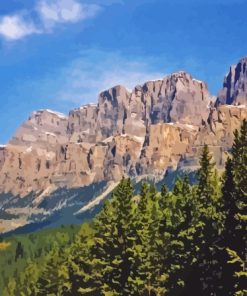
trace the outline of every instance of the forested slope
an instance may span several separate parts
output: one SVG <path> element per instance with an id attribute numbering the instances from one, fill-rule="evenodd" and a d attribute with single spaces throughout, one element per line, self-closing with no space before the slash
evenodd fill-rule
<path id="1" fill-rule="evenodd" d="M 143 183 L 139 195 L 135 195 L 130 179 L 123 179 L 92 224 L 83 224 L 77 235 L 73 237 L 69 231 L 65 240 L 56 239 L 55 235 L 50 237 L 52 244 L 46 251 L 31 257 L 21 271 L 14 273 L 5 285 L 3 295 L 146 295 L 203 295 L 242 296 L 247 295 L 246 247 L 247 197 L 247 122 L 243 121 L 241 130 L 236 132 L 233 146 L 223 175 L 218 173 L 208 147 L 204 146 L 202 150 L 196 185 L 190 185 L 187 176 L 178 178 L 172 192 L 163 186 L 161 192 L 157 191 L 154 185 Z M 18 255 L 13 261 L 12 272 L 20 259 Z M 6 251 L 1 251 L 1 257 Z"/>

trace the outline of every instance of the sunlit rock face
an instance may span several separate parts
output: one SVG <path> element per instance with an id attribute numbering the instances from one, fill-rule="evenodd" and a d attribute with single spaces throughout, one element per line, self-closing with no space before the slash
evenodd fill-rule
<path id="1" fill-rule="evenodd" d="M 68 118 L 63 114 L 49 110 L 40 110 L 32 113 L 28 120 L 24 123 L 18 128 L 14 137 L 10 140 L 10 144 L 20 146 L 33 147 L 37 147 L 39 148 L 53 146 L 59 143 L 64 143 L 68 142 L 68 138 L 66 130 L 68 123 Z"/>
<path id="2" fill-rule="evenodd" d="M 245 107 L 247 96 L 246 57 L 236 66 L 231 67 L 230 73 L 226 76 L 223 88 L 216 101 L 209 93 L 207 86 L 204 82 L 194 79 L 187 72 L 177 72 L 158 80 L 150 81 L 136 87 L 131 91 L 120 85 L 100 93 L 97 104 L 89 104 L 70 111 L 68 116 L 49 110 L 40 110 L 32 113 L 28 120 L 22 124 L 8 144 L 0 147 L 0 193 L 11 193 L 15 196 L 25 197 L 32 192 L 37 193 L 31 203 L 33 208 L 38 207 L 44 198 L 59 188 L 74 188 L 88 186 L 102 181 L 111 182 L 117 182 L 124 176 L 136 177 L 151 176 L 156 180 L 160 180 L 171 169 L 194 170 L 198 169 L 198 161 L 202 147 L 206 143 L 215 157 L 216 163 L 219 168 L 223 168 L 229 150 L 233 141 L 233 133 L 235 129 L 240 127 L 242 120 L 247 118 L 247 108 Z"/>

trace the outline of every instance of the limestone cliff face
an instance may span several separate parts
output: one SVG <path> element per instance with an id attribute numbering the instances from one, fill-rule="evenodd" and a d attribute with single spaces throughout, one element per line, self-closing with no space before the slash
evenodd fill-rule
<path id="1" fill-rule="evenodd" d="M 122 86 L 116 86 L 99 94 L 98 105 L 87 105 L 71 111 L 68 116 L 49 110 L 41 110 L 33 113 L 30 117 L 18 130 L 5 149 L 1 161 L 0 192 L 10 192 L 24 196 L 32 191 L 41 192 L 50 187 L 50 191 L 60 187 L 79 187 L 103 180 L 118 180 L 125 174 L 133 176 L 155 172 L 162 176 L 168 166 L 175 167 L 199 126 L 206 121 L 209 113 L 208 107 L 211 99 L 205 83 L 194 79 L 188 74 L 184 72 L 179 72 L 168 76 L 161 80 L 147 82 L 142 86 L 136 86 L 131 93 Z M 192 127 L 188 127 L 189 123 Z"/>
<path id="2" fill-rule="evenodd" d="M 226 76 L 224 80 L 223 88 L 219 93 L 219 94 L 217 102 L 219 104 L 226 104 L 243 105 L 247 105 L 247 57 L 246 57 L 242 59 L 241 59 L 237 65 L 235 65 L 231 66 L 229 72 Z"/>
<path id="3" fill-rule="evenodd" d="M 97 135 L 97 105 L 87 105 L 71 111 L 69 112 L 68 123 L 67 131 L 69 139 L 70 142 L 79 143 L 86 142 L 90 143 L 94 143 L 98 140 L 96 139 Z"/>
<path id="4" fill-rule="evenodd" d="M 208 114 L 207 108 L 212 98 L 209 93 L 206 84 L 200 81 L 194 79 L 188 74 L 184 72 L 177 72 L 160 80 L 147 82 L 142 86 L 136 86 L 130 94 L 124 86 L 117 86 L 103 92 L 99 96 L 98 105 L 87 105 L 70 112 L 68 129 L 70 136 L 70 141 L 75 142 L 87 142 L 94 143 L 115 135 L 124 134 L 136 135 L 144 137 L 150 124 L 177 122 L 198 125 L 207 120 Z"/>
<path id="5" fill-rule="evenodd" d="M 103 140 L 113 135 L 122 134 L 123 130 L 124 121 L 126 117 L 126 112 L 129 100 L 130 93 L 122 86 L 117 86 L 110 89 L 100 93 L 97 105 L 87 105 L 80 108 L 74 110 L 69 113 L 69 120 L 68 131 L 70 135 L 70 141 L 75 142 L 84 142 L 95 143 Z"/>
<path id="6" fill-rule="evenodd" d="M 210 150 L 213 154 L 216 164 L 219 169 L 223 169 L 226 160 L 229 155 L 229 150 L 232 146 L 234 137 L 234 131 L 240 128 L 242 121 L 247 118 L 247 107 L 243 106 L 225 105 L 221 105 L 216 108 L 212 108 L 208 119 L 207 123 L 201 126 L 198 131 L 194 139 L 190 144 L 186 152 L 181 159 L 179 166 L 186 170 L 186 169 L 193 170 L 198 168 L 198 161 L 203 145 L 206 144 L 209 146 Z"/>
<path id="7" fill-rule="evenodd" d="M 185 124 L 173 123 L 166 124 L 166 123 L 161 124 L 151 125 L 150 128 L 150 133 L 149 140 L 147 144 L 144 148 L 139 162 L 139 169 L 138 174 L 151 175 L 158 178 L 164 175 L 167 169 L 171 169 L 176 170 L 179 162 L 181 158 L 187 151 L 191 142 L 193 142 L 198 131 L 198 127 Z"/>
<path id="8" fill-rule="evenodd" d="M 33 113 L 27 121 L 23 123 L 7 146 L 0 146 L 0 193 L 11 193 L 16 196 L 24 197 L 34 191 L 34 197 L 27 205 L 37 210 L 45 199 L 58 188 L 77 188 L 91 185 L 101 181 L 112 182 L 118 182 L 124 174 L 133 177 L 151 176 L 157 180 L 161 179 L 169 169 L 184 169 L 195 170 L 198 166 L 198 160 L 202 147 L 206 143 L 214 154 L 218 167 L 222 168 L 233 141 L 233 131 L 240 126 L 242 120 L 247 117 L 246 63 L 247 59 L 243 59 L 236 67 L 232 67 L 224 83 L 224 87 L 214 105 L 213 98 L 209 93 L 205 83 L 194 79 L 188 74 L 184 72 L 177 72 L 159 80 L 146 82 L 141 86 L 136 86 L 131 93 L 124 86 L 116 86 L 99 94 L 98 104 L 92 105 L 86 105 L 74 110 L 70 111 L 68 116 L 49 110 L 41 110 Z M 11 207 L 18 207 L 12 204 Z"/>
<path id="9" fill-rule="evenodd" d="M 66 130 L 68 123 L 68 118 L 63 114 L 49 110 L 38 110 L 40 111 L 33 112 L 27 121 L 23 124 L 19 128 L 14 136 L 10 141 L 10 144 L 19 146 L 43 148 L 44 147 L 50 148 L 58 143 L 68 143 L 68 138 Z"/>

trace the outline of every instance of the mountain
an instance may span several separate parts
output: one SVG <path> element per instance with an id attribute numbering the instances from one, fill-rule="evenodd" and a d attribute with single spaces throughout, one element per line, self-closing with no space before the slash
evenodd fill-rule
<path id="1" fill-rule="evenodd" d="M 224 80 L 223 88 L 219 94 L 218 101 L 218 103 L 239 105 L 246 104 L 247 96 L 247 57 L 241 59 L 237 65 L 235 65 L 231 66 L 229 72 L 226 76 Z"/>
<path id="2" fill-rule="evenodd" d="M 168 174 L 179 171 L 195 171 L 198 166 L 198 159 L 202 146 L 206 143 L 214 155 L 218 168 L 223 168 L 229 150 L 233 141 L 233 131 L 240 126 L 242 120 L 247 117 L 247 77 L 246 66 L 247 58 L 243 58 L 236 66 L 232 66 L 224 81 L 223 88 L 216 99 L 210 94 L 205 83 L 192 78 L 190 74 L 183 72 L 174 73 L 159 80 L 147 82 L 137 86 L 131 91 L 122 86 L 116 86 L 99 94 L 98 103 L 86 105 L 69 112 L 68 116 L 49 110 L 40 110 L 35 112 L 22 124 L 8 144 L 0 147 L 0 222 L 7 231 L 32 223 L 42 223 L 54 218 L 56 222 L 71 223 L 78 219 L 92 215 L 100 204 L 124 175 L 129 175 L 138 182 L 143 178 L 152 178 L 157 183 Z M 75 216 L 78 212 L 82 216 Z"/>

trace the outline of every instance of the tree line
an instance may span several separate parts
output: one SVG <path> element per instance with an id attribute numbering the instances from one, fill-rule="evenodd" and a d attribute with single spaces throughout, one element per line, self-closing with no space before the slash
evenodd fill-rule
<path id="1" fill-rule="evenodd" d="M 70 296 L 83 295 L 128 296 L 132 295 L 155 296 L 164 295 L 173 296 L 202 295 L 247 296 L 247 242 L 246 238 L 247 224 L 247 122 L 243 121 L 240 131 L 234 132 L 234 142 L 223 175 L 218 172 L 208 147 L 205 145 L 202 150 L 196 184 L 190 184 L 188 177 L 184 175 L 176 180 L 174 188 L 170 191 L 164 184 L 159 193 L 154 185 L 143 182 L 140 192 L 136 195 L 130 179 L 124 177 L 113 192 L 110 200 L 106 201 L 101 211 L 91 223 L 82 225 L 80 230 L 71 243 L 62 247 L 56 242 L 50 251 L 40 260 L 30 260 L 22 272 L 9 280 L 2 295 L 18 295 L 22 296 L 35 295 L 61 295 Z"/>

